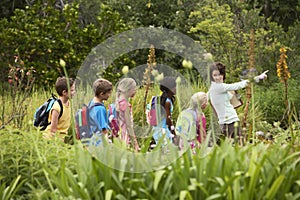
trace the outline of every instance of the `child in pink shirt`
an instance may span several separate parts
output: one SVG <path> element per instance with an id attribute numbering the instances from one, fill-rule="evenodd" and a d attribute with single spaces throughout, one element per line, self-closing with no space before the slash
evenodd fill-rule
<path id="1" fill-rule="evenodd" d="M 116 107 L 118 123 L 121 129 L 121 139 L 125 141 L 127 145 L 130 145 L 130 142 L 133 143 L 133 146 L 136 151 L 140 150 L 139 149 L 139 147 L 133 127 L 133 122 L 132 107 L 130 103 L 129 102 L 129 98 L 135 97 L 134 96 L 136 92 L 136 83 L 134 79 L 130 78 L 123 78 L 118 84 L 117 88 L 116 99 L 116 104 L 115 102 Z"/>

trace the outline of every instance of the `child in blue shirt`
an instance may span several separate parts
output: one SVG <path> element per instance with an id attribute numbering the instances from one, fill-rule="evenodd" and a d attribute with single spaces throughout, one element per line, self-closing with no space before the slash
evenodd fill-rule
<path id="1" fill-rule="evenodd" d="M 107 113 L 106 109 L 104 105 L 104 101 L 109 100 L 107 99 L 111 96 L 112 90 L 113 88 L 112 83 L 105 79 L 100 78 L 102 79 L 97 79 L 93 84 L 94 97 L 89 104 L 90 110 L 90 117 L 91 129 L 94 136 L 91 140 L 91 144 L 97 146 L 101 143 L 102 139 L 102 136 L 107 136 L 107 135 L 109 128 L 108 122 Z"/>

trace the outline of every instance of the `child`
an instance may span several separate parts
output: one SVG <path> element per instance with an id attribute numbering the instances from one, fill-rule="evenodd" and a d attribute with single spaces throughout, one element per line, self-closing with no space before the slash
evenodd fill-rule
<path id="1" fill-rule="evenodd" d="M 105 79 L 100 78 L 96 80 L 93 84 L 94 98 L 90 101 L 89 105 L 90 111 L 89 110 L 90 118 L 91 131 L 95 136 L 100 137 L 107 135 L 109 128 L 108 122 L 107 113 L 106 109 L 104 105 L 104 101 L 108 100 L 108 99 L 111 95 L 113 87 L 111 82 Z M 97 146 L 101 143 L 102 139 L 102 138 L 96 139 L 98 138 L 93 137 L 91 143 L 96 146 Z"/>
<path id="2" fill-rule="evenodd" d="M 133 127 L 133 122 L 132 107 L 130 103 L 129 102 L 129 98 L 133 98 L 136 92 L 136 83 L 134 79 L 130 78 L 123 78 L 119 83 L 117 87 L 116 100 L 115 104 L 116 106 L 117 115 L 118 123 L 120 126 L 122 132 L 121 133 L 121 139 L 125 141 L 127 145 L 131 143 L 129 142 L 133 142 L 134 149 L 137 151 L 139 150 L 139 147 Z"/>
<path id="3" fill-rule="evenodd" d="M 160 97 L 160 105 L 162 106 L 156 106 L 159 108 L 161 107 L 160 111 L 161 115 L 162 116 L 158 119 L 158 123 L 156 127 L 155 125 L 153 128 L 154 131 L 153 138 L 154 139 L 156 144 L 157 144 L 160 138 L 165 134 L 165 139 L 169 140 L 171 143 L 173 140 L 172 138 L 176 135 L 175 133 L 175 129 L 172 120 L 173 105 L 175 100 L 176 88 L 176 82 L 174 77 L 166 76 L 160 83 L 160 90 L 162 91 L 162 95 Z"/>
<path id="4" fill-rule="evenodd" d="M 204 113 L 201 111 L 206 108 L 207 104 L 207 94 L 203 92 L 196 92 L 191 98 L 190 104 L 189 108 L 181 112 L 176 124 L 176 130 L 181 134 L 185 134 L 190 145 L 192 149 L 193 149 L 205 140 L 206 136 L 206 119 Z M 183 149 L 183 141 L 181 137 L 180 143 L 179 145 L 180 149 Z M 192 116 L 192 118 L 188 118 L 188 116 Z M 185 120 L 193 120 L 192 122 Z M 189 127 L 190 123 L 193 127 Z M 196 141 L 200 142 L 198 143 L 198 145 Z M 189 124 L 184 124 L 184 123 L 188 123 Z"/>
<path id="5" fill-rule="evenodd" d="M 48 125 L 46 129 L 46 133 L 44 133 L 44 137 L 49 139 L 54 137 L 57 133 L 57 135 L 63 142 L 68 133 L 68 130 L 70 126 L 71 122 L 71 110 L 70 103 L 69 99 L 73 97 L 75 93 L 75 82 L 72 78 L 68 79 L 65 77 L 59 77 L 56 81 L 55 87 L 57 92 L 59 96 L 59 99 L 62 103 L 63 108 L 63 112 L 60 118 L 59 117 L 60 111 L 61 109 L 59 104 L 56 100 L 52 107 L 50 111 L 48 121 L 51 121 L 50 125 Z M 68 81 L 70 85 L 70 91 L 68 91 Z"/>

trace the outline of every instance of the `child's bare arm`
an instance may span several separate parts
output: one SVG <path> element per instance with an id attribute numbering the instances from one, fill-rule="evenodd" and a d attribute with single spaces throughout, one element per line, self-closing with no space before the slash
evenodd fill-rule
<path id="1" fill-rule="evenodd" d="M 133 145 L 136 151 L 140 150 L 139 149 L 138 141 L 137 140 L 136 136 L 134 132 L 133 125 L 133 123 L 131 119 L 132 115 L 131 117 L 130 109 L 128 106 L 125 112 L 125 120 L 127 131 L 127 132 L 129 135 L 131 141 L 133 141 Z"/>
<path id="2" fill-rule="evenodd" d="M 166 102 L 165 104 L 166 116 L 166 120 L 167 126 L 168 126 L 170 131 L 174 134 L 175 134 L 175 132 L 171 116 L 171 106 L 170 102 Z"/>
<path id="3" fill-rule="evenodd" d="M 50 131 L 51 133 L 55 133 L 57 131 L 57 127 L 58 123 L 59 114 L 57 110 L 52 110 L 52 114 L 50 127 Z"/>

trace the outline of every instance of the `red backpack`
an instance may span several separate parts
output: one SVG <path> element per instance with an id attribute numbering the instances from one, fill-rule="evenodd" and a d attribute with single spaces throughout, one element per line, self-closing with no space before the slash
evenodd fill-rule
<path id="1" fill-rule="evenodd" d="M 152 96 L 150 103 L 148 104 L 147 105 L 146 111 L 147 123 L 151 125 L 152 126 L 157 126 L 157 117 L 161 118 L 164 111 L 164 110 L 160 104 L 158 100 L 159 100 L 160 96 Z M 158 106 L 161 109 L 157 109 Z"/>
<path id="2" fill-rule="evenodd" d="M 109 126 L 111 130 L 113 137 L 118 137 L 118 133 L 120 129 L 117 119 L 117 114 L 115 106 L 115 104 L 110 104 L 107 111 L 108 116 Z"/>
<path id="3" fill-rule="evenodd" d="M 83 104 L 82 108 L 77 111 L 75 117 L 76 134 L 76 138 L 79 140 L 90 138 L 92 137 L 91 124 L 92 119 L 91 119 L 90 115 L 90 111 L 93 107 L 98 106 L 104 106 L 104 105 L 99 103 L 95 103 L 93 104 L 88 106 L 85 104 Z"/>

